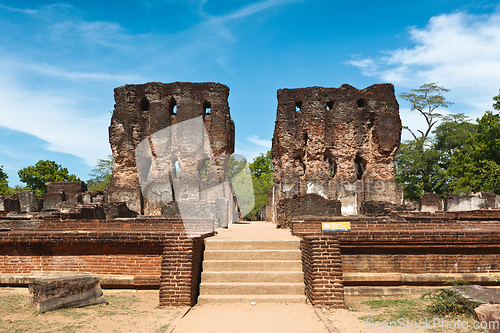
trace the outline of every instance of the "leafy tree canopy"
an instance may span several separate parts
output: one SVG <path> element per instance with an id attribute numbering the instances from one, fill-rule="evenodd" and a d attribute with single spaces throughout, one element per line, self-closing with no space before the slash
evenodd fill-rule
<path id="1" fill-rule="evenodd" d="M 499 91 L 499 95 L 498 95 L 494 97 L 493 96 L 493 100 L 496 102 L 493 105 L 494 110 L 500 111 L 500 88 Z"/>
<path id="2" fill-rule="evenodd" d="M 451 154 L 461 139 L 462 132 L 456 132 L 456 128 L 463 128 L 466 117 L 462 115 L 445 116 L 437 112 L 438 107 L 447 107 L 452 104 L 442 95 L 449 90 L 434 83 L 427 83 L 416 89 L 411 89 L 411 93 L 401 93 L 400 97 L 410 102 L 412 111 L 417 111 L 426 119 L 427 129 L 418 130 L 419 136 L 408 127 L 404 126 L 412 135 L 414 139 L 402 142 L 395 158 L 396 176 L 397 181 L 403 185 L 404 197 L 410 200 L 418 200 L 424 192 L 445 192 L 445 165 L 450 157 L 445 154 Z M 434 128 L 438 142 L 436 143 L 429 137 Z M 445 121 L 435 129 L 436 124 L 441 120 Z M 436 149 L 437 144 L 440 148 Z"/>
<path id="3" fill-rule="evenodd" d="M 417 131 L 420 132 L 422 138 L 426 139 L 431 134 L 432 129 L 443 116 L 442 114 L 436 112 L 436 109 L 440 107 L 447 107 L 453 103 L 447 101 L 443 94 L 445 92 L 449 92 L 450 90 L 437 85 L 436 83 L 428 83 L 423 85 L 416 89 L 411 89 L 411 93 L 402 93 L 398 96 L 410 102 L 412 111 L 417 111 L 425 118 L 427 125 L 427 129 Z M 408 130 L 416 140 L 418 137 L 408 126 L 403 127 Z M 426 144 L 422 140 L 421 145 Z"/>
<path id="4" fill-rule="evenodd" d="M 226 175 L 231 179 L 232 179 L 240 173 L 245 167 L 247 163 L 247 160 L 241 156 L 237 155 L 232 155 L 228 161 L 228 165 L 226 171 Z"/>
<path id="5" fill-rule="evenodd" d="M 78 181 L 81 180 L 72 174 L 69 174 L 67 169 L 60 166 L 53 161 L 45 160 L 40 160 L 33 166 L 29 166 L 18 171 L 18 174 L 21 181 L 27 184 L 27 187 L 35 191 L 37 195 L 45 194 L 47 190 L 45 183 L 50 182 Z"/>
<path id="6" fill-rule="evenodd" d="M 396 178 L 404 186 L 404 195 L 406 199 L 417 200 L 425 192 L 433 192 L 438 194 L 442 197 L 449 193 L 488 191 L 500 194 L 500 130 L 500 115 L 488 111 L 473 124 L 463 114 L 440 117 L 443 121 L 432 131 L 433 136 L 427 138 L 423 135 L 402 143 L 395 160 L 396 170 Z M 500 95 L 493 97 L 496 103 L 492 105 L 496 108 L 500 100 Z"/>
<path id="7" fill-rule="evenodd" d="M 86 182 L 88 187 L 89 191 L 93 191 L 96 190 L 101 191 L 109 185 L 111 179 L 113 167 L 113 159 L 110 154 L 107 159 L 98 159 L 95 167 L 91 171 L 89 175 L 91 178 Z"/>
<path id="8" fill-rule="evenodd" d="M 273 175 L 273 168 L 271 152 L 270 149 L 267 153 L 263 154 L 261 154 L 253 160 L 249 167 L 251 172 L 255 177 L 259 178 L 263 175 Z"/>
<path id="9" fill-rule="evenodd" d="M 255 220 L 260 216 L 261 212 L 261 206 L 266 205 L 267 201 L 267 194 L 273 185 L 273 167 L 272 160 L 271 151 L 266 152 L 268 153 L 261 154 L 252 161 L 249 166 L 252 178 L 254 190 L 255 202 L 255 206 L 253 210 L 246 216 L 249 218 Z"/>
<path id="10" fill-rule="evenodd" d="M 476 132 L 468 138 L 462 148 L 455 153 L 450 159 L 449 167 L 450 187 L 453 193 L 484 191 L 490 191 L 500 195 L 500 153 L 500 115 L 487 111 L 477 122 Z"/>
<path id="11" fill-rule="evenodd" d="M 8 176 L 3 170 L 3 166 L 0 166 L 0 194 L 1 196 L 5 196 L 10 195 L 10 189 L 8 185 Z"/>

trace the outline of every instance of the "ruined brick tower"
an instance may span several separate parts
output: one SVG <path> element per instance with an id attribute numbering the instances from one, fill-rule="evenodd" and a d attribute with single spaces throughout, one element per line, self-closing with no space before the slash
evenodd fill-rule
<path id="1" fill-rule="evenodd" d="M 374 201 L 400 204 L 402 199 L 402 191 L 395 180 L 394 157 L 399 146 L 402 126 L 399 114 L 399 107 L 395 98 L 393 84 L 379 84 L 360 90 L 346 84 L 338 88 L 313 87 L 298 89 L 281 89 L 277 91 L 278 107 L 272 149 L 274 168 L 274 188 L 270 191 L 268 199 L 268 217 L 286 227 L 292 217 L 308 215 L 353 215 L 359 213 L 363 202 Z"/>
<path id="2" fill-rule="evenodd" d="M 112 179 L 106 194 L 108 202 L 126 202 L 129 209 L 145 215 L 158 215 L 171 203 L 183 200 L 215 202 L 217 198 L 232 199 L 231 189 L 225 181 L 225 171 L 229 157 L 234 152 L 234 124 L 230 117 L 228 102 L 229 87 L 218 83 L 192 83 L 176 82 L 167 84 L 156 82 L 137 85 L 126 85 L 115 89 L 115 107 L 109 129 L 109 138 L 114 160 Z M 204 168 L 203 177 L 200 171 Z"/>

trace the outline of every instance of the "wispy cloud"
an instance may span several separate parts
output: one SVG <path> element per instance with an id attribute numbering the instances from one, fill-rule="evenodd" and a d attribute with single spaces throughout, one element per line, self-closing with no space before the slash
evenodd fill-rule
<path id="1" fill-rule="evenodd" d="M 422 28 L 413 27 L 409 28 L 410 40 L 416 45 L 411 48 L 402 48 L 386 52 L 377 58 L 354 59 L 348 63 L 360 68 L 363 74 L 378 77 L 386 81 L 409 87 L 415 87 L 428 82 L 436 82 L 452 90 L 450 96 L 455 102 L 464 103 L 470 106 L 484 111 L 491 107 L 491 98 L 495 95 L 500 85 L 500 13 L 495 13 L 488 15 L 473 15 L 462 12 L 440 15 L 431 18 L 426 27 Z"/>
<path id="2" fill-rule="evenodd" d="M 260 139 L 258 135 L 254 135 L 249 137 L 248 136 L 247 140 L 257 145 L 265 148 L 270 149 L 272 145 L 272 141 L 270 140 Z"/>
<path id="3" fill-rule="evenodd" d="M 267 0 L 265 1 L 261 1 L 247 5 L 230 13 L 218 16 L 211 16 L 203 10 L 203 4 L 207 1 L 201 1 L 199 7 L 200 15 L 207 19 L 201 24 L 204 27 L 214 31 L 219 35 L 229 40 L 234 39 L 229 29 L 224 25 L 259 13 L 260 13 L 270 8 L 281 5 L 294 2 L 302 1 L 304 0 Z"/>
<path id="4" fill-rule="evenodd" d="M 37 10 L 29 9 L 24 9 L 9 7 L 2 4 L 0 4 L 0 9 L 3 9 L 12 12 L 17 12 L 30 15 L 34 14 L 38 11 Z"/>
<path id="5" fill-rule="evenodd" d="M 264 154 L 271 149 L 272 142 L 271 140 L 261 139 L 256 135 L 246 137 L 246 141 L 242 142 L 238 141 L 235 142 L 235 153 L 243 156 L 250 162 L 252 162 L 254 158 L 258 157 L 260 154 Z"/>
<path id="6" fill-rule="evenodd" d="M 84 158 L 89 165 L 94 165 L 96 159 L 106 157 L 109 152 L 107 127 L 111 116 L 108 112 L 113 102 L 112 89 L 119 85 L 157 79 L 168 81 L 177 79 L 185 72 L 196 72 L 198 66 L 218 66 L 222 68 L 230 66 L 230 47 L 235 40 L 233 27 L 253 15 L 262 15 L 266 11 L 284 4 L 300 0 L 267 0 L 250 4 L 220 16 L 200 15 L 199 20 L 184 30 L 169 32 L 134 33 L 116 22 L 95 21 L 83 19 L 78 8 L 64 4 L 37 7 L 33 9 L 13 8 L 0 5 L 0 14 L 9 24 L 9 31 L 4 31 L 0 45 L 0 114 L 0 126 L 30 134 L 47 142 L 46 149 L 75 155 Z M 255 136 L 249 139 L 241 148 L 251 159 L 270 148 L 270 141 Z M 192 3 L 203 11 L 205 0 Z M 18 13 L 16 20 L 9 20 L 10 13 Z"/>

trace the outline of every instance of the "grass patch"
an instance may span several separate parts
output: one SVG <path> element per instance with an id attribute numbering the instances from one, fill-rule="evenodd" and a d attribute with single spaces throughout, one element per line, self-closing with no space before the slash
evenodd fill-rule
<path id="1" fill-rule="evenodd" d="M 365 320 L 369 317 L 374 319 L 376 321 L 392 321 L 397 320 L 400 318 L 411 318 L 414 320 L 426 319 L 426 308 L 428 301 L 417 299 L 401 298 L 403 299 L 379 299 L 366 301 L 361 303 L 368 305 L 371 310 L 381 310 L 383 313 L 372 316 L 363 316 L 362 319 Z"/>
<path id="2" fill-rule="evenodd" d="M 407 325 L 412 322 L 418 323 L 427 321 L 431 323 L 437 318 L 443 322 L 462 322 L 466 321 L 468 329 L 460 329 L 455 331 L 460 333 L 471 332 L 486 332 L 480 329 L 476 330 L 473 329 L 473 324 L 476 318 L 469 314 L 460 314 L 440 316 L 430 310 L 432 306 L 431 300 L 422 298 L 416 299 L 411 298 L 387 299 L 375 299 L 362 302 L 362 304 L 368 305 L 376 314 L 359 317 L 360 320 L 367 323 L 369 322 L 373 324 L 378 321 L 377 328 L 382 328 L 383 322 L 393 326 L 401 325 L 403 323 Z M 449 332 L 455 330 L 449 330 L 438 328 L 439 324 L 437 324 L 435 329 L 427 329 L 426 332 L 440 332 L 444 331 Z"/>
<path id="3" fill-rule="evenodd" d="M 167 324 L 163 325 L 160 327 L 156 329 L 156 333 L 162 333 L 166 332 L 166 331 L 170 325 L 171 324 Z"/>

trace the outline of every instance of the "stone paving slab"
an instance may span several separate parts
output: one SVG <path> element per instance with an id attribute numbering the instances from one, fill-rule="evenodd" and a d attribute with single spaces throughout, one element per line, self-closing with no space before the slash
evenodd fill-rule
<path id="1" fill-rule="evenodd" d="M 302 304 L 281 304 L 257 303 L 256 305 L 248 304 L 205 304 L 196 306 L 182 319 L 179 322 L 173 330 L 173 333 L 248 333 L 279 333 L 283 332 L 292 333 L 328 333 L 328 330 L 310 305 Z"/>
<path id="2" fill-rule="evenodd" d="M 232 224 L 226 229 L 219 229 L 218 234 L 214 237 L 208 239 L 229 240 L 275 240 L 298 239 L 297 237 L 291 235 L 290 229 L 277 229 L 275 223 L 265 222 L 238 222 Z"/>

